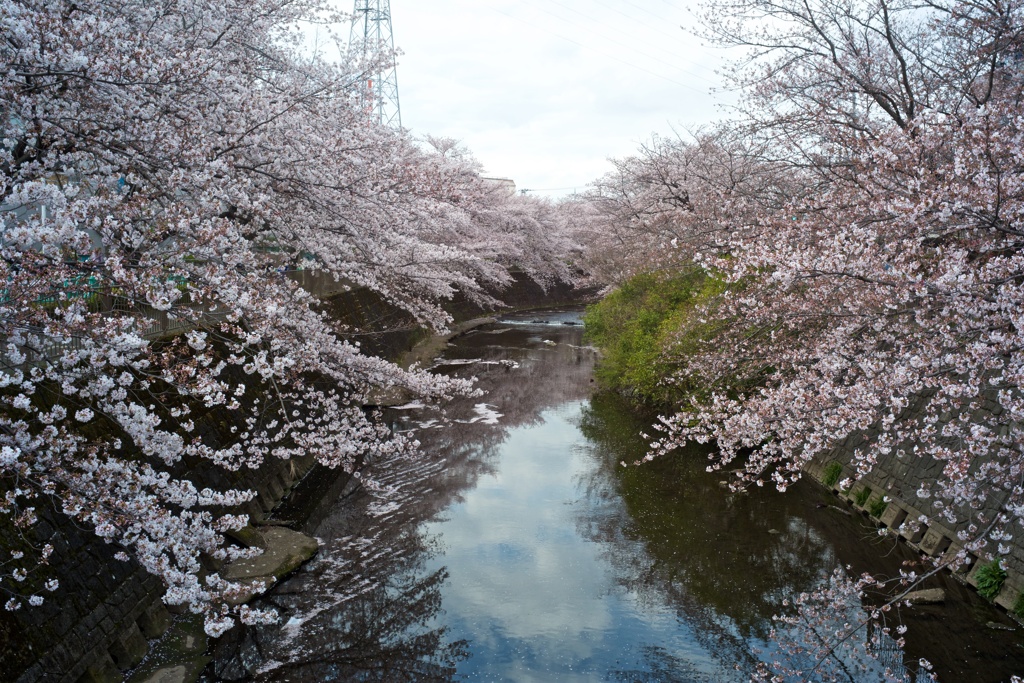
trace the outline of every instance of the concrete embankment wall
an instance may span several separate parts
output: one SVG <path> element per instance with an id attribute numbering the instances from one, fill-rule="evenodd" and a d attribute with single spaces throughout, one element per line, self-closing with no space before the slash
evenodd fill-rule
<path id="1" fill-rule="evenodd" d="M 916 493 L 922 485 L 942 480 L 944 463 L 931 458 L 914 455 L 912 445 L 893 449 L 888 455 L 880 456 L 872 472 L 859 479 L 854 462 L 855 452 L 871 444 L 879 435 L 879 429 L 868 429 L 850 436 L 833 450 L 808 465 L 805 471 L 824 484 L 831 468 L 842 467 L 840 476 L 830 487 L 835 494 L 869 517 L 877 524 L 891 530 L 913 548 L 932 558 L 950 558 L 964 547 L 958 536 L 980 514 L 987 520 L 995 519 L 1004 509 L 1007 493 L 994 486 L 982 506 L 975 510 L 957 510 L 957 524 L 949 523 L 942 515 L 935 498 L 920 498 Z M 1024 598 L 1024 536 L 1015 529 L 1012 540 L 1005 543 L 1011 552 L 995 556 L 993 546 L 980 555 L 969 553 L 970 563 L 956 572 L 955 576 L 971 586 L 978 587 L 977 572 L 998 556 L 1007 576 L 994 602 L 1012 614 Z M 982 401 L 973 414 L 978 418 L 984 413 L 998 414 L 1002 409 L 993 397 Z M 924 400 L 906 410 L 901 419 L 925 419 Z M 938 417 L 939 426 L 959 416 L 945 414 Z M 841 490 L 840 483 L 847 478 L 855 483 L 847 490 Z M 971 472 L 977 472 L 983 461 L 977 460 L 971 467 Z"/>
<path id="2" fill-rule="evenodd" d="M 41 607 L 9 612 L 0 610 L 0 679 L 20 682 L 122 681 L 124 672 L 136 666 L 147 654 L 150 641 L 165 632 L 172 618 L 159 599 L 164 591 L 159 581 L 135 563 L 115 560 L 114 549 L 54 510 L 38 506 L 42 522 L 31 530 L 31 540 L 37 547 L 49 542 L 56 548 L 45 578 L 58 577 L 62 586 Z M 322 304 L 336 322 L 346 327 L 366 351 L 396 360 L 429 335 L 407 314 L 395 308 L 367 289 L 346 290 L 308 271 L 292 278 L 321 298 Z M 312 478 L 321 473 L 308 458 L 288 461 L 267 461 L 261 468 L 231 473 L 209 466 L 198 466 L 175 473 L 187 476 L 202 486 L 254 489 L 258 496 L 243 509 L 259 525 L 307 474 Z M 577 304 L 591 297 L 592 292 L 575 290 L 566 284 L 544 290 L 528 279 L 518 275 L 514 286 L 497 294 L 515 310 Z M 214 410 L 196 420 L 197 433 L 213 433 L 230 429 L 231 412 Z M 490 312 L 465 300 L 456 300 L 449 310 L 458 323 Z M 0 540 L 0 553 L 9 545 Z"/>
<path id="3" fill-rule="evenodd" d="M 10 612 L 0 611 L 0 679 L 28 683 L 38 681 L 78 681 L 107 682 L 122 681 L 124 672 L 136 666 L 149 651 L 149 640 L 159 637 L 171 623 L 171 616 L 161 602 L 163 584 L 135 562 L 123 562 L 113 558 L 116 548 L 99 540 L 89 529 L 81 528 L 45 502 L 37 507 L 41 521 L 28 532 L 34 545 L 52 544 L 55 550 L 40 579 L 56 577 L 61 587 L 54 593 L 41 592 L 47 598 L 42 606 Z M 257 496 L 242 509 L 258 525 L 312 466 L 311 458 L 287 461 L 271 460 L 258 469 L 228 473 L 208 465 L 188 474 L 200 486 L 228 486 L 256 490 Z M 215 413 L 205 421 L 212 424 L 220 417 Z M 203 424 L 197 420 L 197 431 L 203 431 Z"/>

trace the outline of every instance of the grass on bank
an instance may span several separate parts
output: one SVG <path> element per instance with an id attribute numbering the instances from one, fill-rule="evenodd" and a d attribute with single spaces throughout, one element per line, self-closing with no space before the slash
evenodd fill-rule
<path id="1" fill-rule="evenodd" d="M 588 308 L 584 319 L 587 339 L 602 350 L 603 356 L 596 370 L 597 379 L 603 387 L 626 395 L 635 401 L 655 406 L 667 406 L 702 391 L 700 387 L 676 376 L 686 357 L 695 353 L 725 325 L 713 315 L 715 303 L 728 289 L 729 285 L 699 268 L 692 266 L 675 272 L 640 273 L 624 283 L 601 301 Z"/>

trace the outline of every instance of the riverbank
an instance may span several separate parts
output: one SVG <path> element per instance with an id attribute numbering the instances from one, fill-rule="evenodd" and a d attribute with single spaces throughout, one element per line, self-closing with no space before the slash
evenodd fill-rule
<path id="1" fill-rule="evenodd" d="M 386 413 L 394 428 L 420 441 L 426 457 L 416 462 L 383 462 L 374 476 L 403 495 L 399 508 L 366 491 L 325 503 L 311 532 L 326 542 L 320 555 L 264 599 L 281 610 L 283 626 L 242 629 L 218 644 L 217 664 L 207 680 L 355 680 L 358 671 L 375 671 L 379 681 L 416 666 L 419 680 L 701 680 L 742 681 L 759 657 L 771 656 L 778 646 L 767 636 L 784 598 L 810 590 L 837 566 L 892 575 L 915 554 L 906 546 L 881 546 L 873 526 L 808 481 L 783 495 L 763 488 L 736 494 L 721 486 L 722 475 L 704 472 L 707 451 L 692 450 L 639 467 L 620 467 L 643 455 L 652 417 L 607 394 L 593 395 L 592 369 L 596 353 L 579 342 L 579 327 L 530 315 L 506 317 L 453 339 L 435 365 L 439 371 L 478 376 L 487 396 L 454 401 L 443 417 L 430 409 L 407 406 Z M 997 611 L 948 578 L 939 576 L 929 586 L 944 589 L 947 603 L 894 610 L 889 625 L 908 624 L 908 655 L 933 659 L 944 680 L 1001 681 L 1020 668 L 1019 634 L 988 626 L 1010 627 Z"/>
<path id="2" fill-rule="evenodd" d="M 61 582 L 57 591 L 46 594 L 45 604 L 38 608 L 0 612 L 0 639 L 6 644 L 0 651 L 0 665 L 13 682 L 32 683 L 42 680 L 118 682 L 140 667 L 140 663 L 159 659 L 150 648 L 179 619 L 162 605 L 160 583 L 137 564 L 117 561 L 114 547 L 101 542 L 87 529 L 78 527 L 53 510 L 40 508 L 39 543 L 51 543 L 59 552 L 51 558 L 49 573 Z M 368 354 L 396 360 L 412 350 L 412 357 L 423 363 L 450 339 L 450 334 L 431 338 L 400 311 L 366 289 L 347 291 L 322 291 L 321 309 Z M 283 525 L 301 532 L 291 520 L 274 513 L 300 482 L 309 483 L 313 459 L 301 457 L 286 461 L 269 458 L 259 469 L 223 472 L 202 462 L 181 472 L 199 488 L 255 490 L 257 496 L 238 510 L 252 519 L 252 527 L 231 540 L 244 546 L 268 546 L 261 530 Z M 545 291 L 520 273 L 505 294 L 517 308 L 568 304 L 588 295 L 562 283 Z M 195 419 L 195 434 L 217 440 L 229 439 L 232 427 L 242 431 L 244 424 L 233 425 L 231 413 L 213 410 Z M 463 300 L 452 304 L 453 334 L 467 331 L 488 315 Z M 285 544 L 282 566 L 295 565 L 294 549 Z M 187 628 L 181 639 L 193 643 L 206 637 Z M 221 566 L 208 558 L 202 560 L 209 571 Z M 283 573 L 275 568 L 260 573 L 277 578 Z"/>
<path id="3" fill-rule="evenodd" d="M 1003 540 L 965 553 L 963 538 L 973 537 L 984 523 L 1011 514 L 1012 485 L 990 487 L 969 506 L 961 506 L 952 522 L 945 502 L 917 492 L 939 489 L 939 483 L 950 479 L 944 470 L 955 466 L 971 472 L 1002 468 L 1006 451 L 972 452 L 960 461 L 962 446 L 949 436 L 947 457 L 918 456 L 920 443 L 909 441 L 893 445 L 894 424 L 931 424 L 937 434 L 965 424 L 1006 437 L 1015 426 L 990 427 L 1004 411 L 997 388 L 992 388 L 958 409 L 936 411 L 927 396 L 913 397 L 899 413 L 857 430 L 802 467 L 806 475 L 822 483 L 853 511 L 861 514 L 924 557 L 948 566 L 963 552 L 968 562 L 957 568 L 955 578 L 976 589 L 1024 625 L 1024 535 L 1008 533 Z M 679 375 L 679 369 L 708 350 L 726 324 L 715 319 L 721 293 L 731 287 L 692 265 L 681 270 L 641 274 L 631 278 L 587 312 L 587 333 L 606 353 L 596 372 L 601 384 L 642 404 L 656 406 L 662 415 L 671 416 L 694 400 L 703 405 L 709 391 L 689 374 Z M 738 359 L 730 371 L 717 377 L 717 391 L 727 395 L 756 395 L 766 380 L 759 365 L 747 366 Z M 824 406 L 834 399 L 805 396 L 808 406 Z M 769 341 L 753 336 L 751 344 L 768 348 Z M 863 473 L 865 452 L 870 454 L 871 472 Z M 728 376 L 728 372 L 742 373 L 745 366 L 750 376 Z M 851 482 L 848 490 L 839 490 L 843 481 Z"/>
<path id="4" fill-rule="evenodd" d="M 270 511 L 246 534 L 245 543 L 263 548 L 265 553 L 257 558 L 237 562 L 222 569 L 224 576 L 233 580 L 265 580 L 270 587 L 277 584 L 315 556 L 318 541 L 311 534 L 322 520 L 323 502 L 347 498 L 359 486 L 348 472 L 332 471 L 313 463 L 306 472 L 282 492 Z M 186 616 L 177 617 L 164 636 L 154 643 L 152 651 L 129 673 L 128 683 L 194 683 L 212 658 L 207 653 L 211 642 L 203 630 L 201 620 Z M 397 360 L 402 367 L 426 366 L 439 356 L 453 340 L 480 327 L 497 322 L 497 317 L 486 316 L 455 323 L 444 334 L 432 334 L 421 338 Z M 372 396 L 369 407 L 384 408 L 403 404 L 410 399 L 407 395 Z"/>

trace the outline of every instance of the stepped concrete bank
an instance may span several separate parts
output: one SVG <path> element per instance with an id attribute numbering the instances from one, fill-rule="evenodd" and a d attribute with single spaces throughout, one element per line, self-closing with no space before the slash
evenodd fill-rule
<path id="1" fill-rule="evenodd" d="M 153 641 L 161 637 L 176 619 L 159 600 L 163 592 L 160 582 L 136 564 L 115 560 L 115 549 L 53 510 L 39 506 L 40 524 L 33 529 L 35 544 L 51 543 L 55 549 L 47 577 L 56 576 L 62 585 L 41 607 L 10 612 L 0 611 L 0 669 L 5 680 L 29 683 L 39 682 L 119 682 L 147 656 Z M 174 473 L 191 479 L 200 486 L 231 487 L 255 490 L 258 496 L 244 507 L 254 525 L 232 539 L 241 545 L 268 548 L 263 561 L 229 567 L 226 571 L 233 576 L 278 579 L 316 552 L 315 541 L 281 526 L 290 523 L 270 520 L 270 514 L 301 481 L 310 488 L 310 478 L 329 475 L 308 457 L 284 461 L 268 461 L 259 469 L 230 473 L 211 466 Z M 366 351 L 397 360 L 424 360 L 443 348 L 444 336 L 435 337 L 417 325 L 413 319 L 366 289 L 347 290 L 310 271 L 298 275 L 288 274 L 321 298 L 322 306 Z M 169 681 L 194 679 L 204 662 L 205 641 L 197 622 L 180 616 L 171 644 L 173 663 L 150 674 L 138 672 L 132 681 Z M 595 292 L 560 284 L 546 291 L 519 275 L 511 288 L 497 294 L 514 310 L 578 304 L 589 300 Z M 489 311 L 459 299 L 448 308 L 455 320 L 453 335 L 484 321 Z M 212 411 L 197 422 L 197 431 L 230 428 L 231 414 Z M 0 538 L 0 552 L 12 545 Z M 210 561 L 208 569 L 222 569 Z"/>
<path id="2" fill-rule="evenodd" d="M 868 516 L 879 526 L 889 529 L 901 539 L 924 555 L 940 559 L 949 559 L 964 547 L 958 536 L 979 513 L 991 520 L 1004 510 L 1008 492 L 994 488 L 978 510 L 959 510 L 957 516 L 962 522 L 952 525 L 943 518 L 933 498 L 921 499 L 916 494 L 922 483 L 931 483 L 941 479 L 944 464 L 929 457 L 915 457 L 905 444 L 901 445 L 907 453 L 901 456 L 895 447 L 889 455 L 880 456 L 871 473 L 859 479 L 853 464 L 855 450 L 866 446 L 879 436 L 879 428 L 872 428 L 853 434 L 837 447 L 808 465 L 805 470 L 857 510 Z M 1014 532 L 1012 540 L 1005 542 L 1011 552 L 998 556 L 1007 577 L 993 601 L 1023 623 L 1024 599 L 1024 536 Z M 979 570 L 997 557 L 990 552 L 979 555 L 969 552 L 970 563 L 953 574 L 959 579 L 977 589 Z M 998 415 L 1002 410 L 993 396 L 976 406 L 972 416 L 978 419 L 984 414 Z M 900 419 L 925 419 L 923 400 L 909 407 Z M 938 417 L 939 427 L 960 416 L 944 414 Z M 847 478 L 855 483 L 847 490 L 841 490 L 840 483 Z M 837 465 L 843 468 L 837 479 L 833 476 Z M 972 473 L 981 465 L 980 460 L 972 465 Z M 829 467 L 834 471 L 829 478 Z"/>

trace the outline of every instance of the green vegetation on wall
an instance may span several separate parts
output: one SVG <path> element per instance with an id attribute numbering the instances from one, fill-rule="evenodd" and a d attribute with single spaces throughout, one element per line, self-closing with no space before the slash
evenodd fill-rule
<path id="1" fill-rule="evenodd" d="M 871 490 L 868 486 L 864 485 L 853 494 L 854 501 L 858 507 L 864 507 L 864 506 L 871 494 Z"/>
<path id="2" fill-rule="evenodd" d="M 636 275 L 598 303 L 588 308 L 584 321 L 588 340 L 600 348 L 604 354 L 596 373 L 603 386 L 629 395 L 639 401 L 656 405 L 670 404 L 700 389 L 682 382 L 668 381 L 679 367 L 678 359 L 696 351 L 701 343 L 713 337 L 722 324 L 710 316 L 703 322 L 695 320 L 694 311 L 699 306 L 711 305 L 727 288 L 726 284 L 695 266 L 674 273 L 656 272 Z"/>
<path id="3" fill-rule="evenodd" d="M 833 461 L 826 466 L 822 482 L 825 487 L 831 489 L 839 480 L 842 474 L 843 469 L 840 463 Z"/>
<path id="4" fill-rule="evenodd" d="M 980 567 L 977 572 L 976 576 L 978 593 L 984 598 L 988 600 L 994 600 L 999 593 L 1007 576 L 1005 569 L 1003 569 L 999 560 L 993 560 L 993 561 Z"/>

